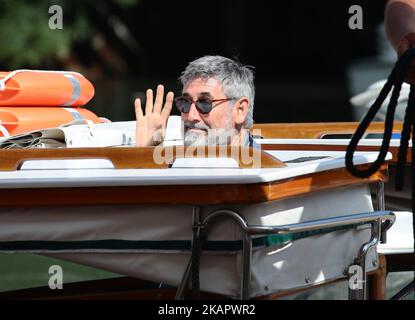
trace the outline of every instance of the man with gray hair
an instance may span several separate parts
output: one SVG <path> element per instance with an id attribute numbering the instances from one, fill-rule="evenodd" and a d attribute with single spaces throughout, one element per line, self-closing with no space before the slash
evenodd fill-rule
<path id="1" fill-rule="evenodd" d="M 255 93 L 253 71 L 249 68 L 236 61 L 220 56 L 205 56 L 191 62 L 180 76 L 180 80 L 183 86 L 182 95 L 175 98 L 172 92 L 168 91 L 163 108 L 164 89 L 163 85 L 158 85 L 154 103 L 152 90 L 148 89 L 146 93 L 146 100 L 145 113 L 143 113 L 140 99 L 136 99 L 135 108 L 137 121 L 136 134 L 136 146 L 154 146 L 163 142 L 167 120 L 171 111 L 173 100 L 180 112 L 184 128 L 184 145 L 236 145 L 253 146 L 254 142 L 248 131 L 253 124 L 253 105 Z"/>

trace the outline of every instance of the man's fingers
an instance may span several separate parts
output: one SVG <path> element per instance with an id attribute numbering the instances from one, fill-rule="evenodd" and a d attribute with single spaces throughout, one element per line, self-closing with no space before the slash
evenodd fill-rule
<path id="1" fill-rule="evenodd" d="M 135 108 L 136 120 L 138 120 L 142 118 L 143 118 L 143 112 L 141 106 L 141 102 L 139 98 L 137 98 L 134 103 Z"/>
<path id="2" fill-rule="evenodd" d="M 145 114 L 148 115 L 153 112 L 153 91 L 150 89 L 149 88 L 146 92 L 146 101 Z"/>
<path id="3" fill-rule="evenodd" d="M 166 101 L 163 109 L 161 113 L 162 118 L 163 118 L 166 122 L 171 112 L 173 103 L 174 95 L 174 93 L 169 91 L 166 97 Z"/>
<path id="4" fill-rule="evenodd" d="M 162 108 L 164 92 L 164 86 L 160 84 L 157 87 L 156 95 L 153 112 L 159 114 L 160 114 Z"/>

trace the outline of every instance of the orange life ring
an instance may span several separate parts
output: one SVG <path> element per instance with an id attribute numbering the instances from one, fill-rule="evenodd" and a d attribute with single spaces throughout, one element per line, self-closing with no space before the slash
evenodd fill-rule
<path id="1" fill-rule="evenodd" d="M 45 128 L 55 127 L 77 120 L 90 120 L 95 123 L 101 122 L 99 118 L 92 112 L 86 109 L 82 108 L 34 107 L 0 107 L 0 136 L 14 135 Z"/>
<path id="2" fill-rule="evenodd" d="M 0 106 L 22 106 L 27 107 L 31 106 L 44 107 L 60 106 L 71 107 L 79 107 L 84 105 L 90 101 L 94 95 L 94 88 L 90 81 L 79 73 L 63 71 L 21 70 L 17 70 L 12 72 L 0 72 Z"/>

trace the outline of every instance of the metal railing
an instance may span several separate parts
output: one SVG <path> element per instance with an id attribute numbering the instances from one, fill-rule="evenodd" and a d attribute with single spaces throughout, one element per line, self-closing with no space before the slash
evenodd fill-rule
<path id="1" fill-rule="evenodd" d="M 210 213 L 203 221 L 200 217 L 199 209 L 195 208 L 193 212 L 193 233 L 192 254 L 176 294 L 176 299 L 183 299 L 185 290 L 188 286 L 192 268 L 192 257 L 200 253 L 195 251 L 194 241 L 199 241 L 206 236 L 209 226 L 219 217 L 227 217 L 232 219 L 240 228 L 242 235 L 243 244 L 242 253 L 242 269 L 240 299 L 246 300 L 250 298 L 249 288 L 251 277 L 252 241 L 251 235 L 261 235 L 284 234 L 329 229 L 337 227 L 343 227 L 358 224 L 371 224 L 371 239 L 360 248 L 356 258 L 355 263 L 361 267 L 363 272 L 363 282 L 365 285 L 366 277 L 366 256 L 370 249 L 378 244 L 385 237 L 380 235 L 385 234 L 395 221 L 395 214 L 390 211 L 379 211 L 347 215 L 304 222 L 278 226 L 262 226 L 248 225 L 244 218 L 236 212 L 229 210 L 220 210 Z M 349 299 L 365 299 L 366 295 L 366 284 L 363 288 L 356 290 L 349 290 Z"/>

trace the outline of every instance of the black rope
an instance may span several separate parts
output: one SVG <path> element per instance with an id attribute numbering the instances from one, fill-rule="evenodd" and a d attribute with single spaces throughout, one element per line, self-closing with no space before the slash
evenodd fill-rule
<path id="1" fill-rule="evenodd" d="M 200 261 L 201 251 L 205 236 L 202 228 L 199 228 L 197 231 L 193 232 L 192 245 L 192 253 L 191 260 L 192 258 L 191 271 L 192 295 L 192 300 L 200 300 Z"/>
<path id="2" fill-rule="evenodd" d="M 399 59 L 396 63 L 388 79 L 377 98 L 359 125 L 351 140 L 346 152 L 346 166 L 350 173 L 355 176 L 363 178 L 368 177 L 375 173 L 380 168 L 384 161 L 388 151 L 393 129 L 394 116 L 401 88 L 412 62 L 415 61 L 415 48 L 410 48 Z M 414 245 L 415 243 L 415 192 L 414 188 L 415 184 L 415 171 L 414 167 L 415 155 L 415 87 L 411 84 L 408 100 L 408 105 L 405 113 L 398 155 L 395 184 L 395 190 L 402 191 L 404 184 L 404 171 L 406 163 L 409 140 L 412 133 L 412 146 L 411 150 L 412 162 L 412 182 L 411 201 L 413 216 L 413 225 Z M 359 142 L 365 132 L 384 102 L 392 89 L 392 94 L 388 104 L 385 122 L 385 126 L 382 143 L 377 160 L 366 169 L 357 169 L 353 162 L 353 156 Z"/>

